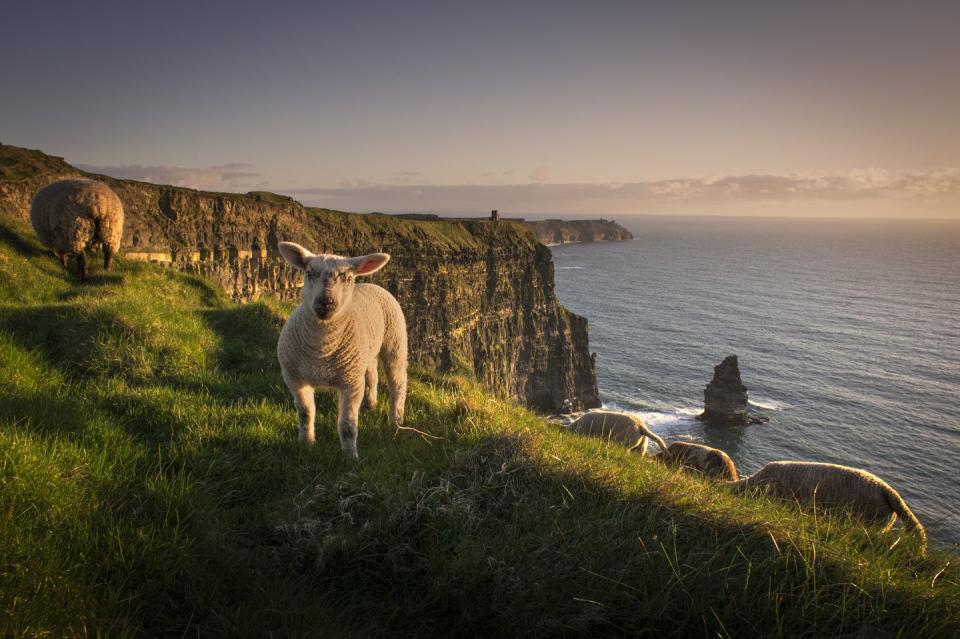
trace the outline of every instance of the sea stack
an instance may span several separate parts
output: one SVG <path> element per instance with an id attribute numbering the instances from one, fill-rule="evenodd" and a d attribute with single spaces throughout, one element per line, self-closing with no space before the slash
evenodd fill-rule
<path id="1" fill-rule="evenodd" d="M 714 377 L 704 389 L 704 411 L 698 419 L 717 426 L 745 426 L 749 424 L 767 422 L 768 418 L 758 415 L 748 415 L 747 410 L 747 388 L 742 382 L 736 355 L 730 355 L 714 368 Z"/>

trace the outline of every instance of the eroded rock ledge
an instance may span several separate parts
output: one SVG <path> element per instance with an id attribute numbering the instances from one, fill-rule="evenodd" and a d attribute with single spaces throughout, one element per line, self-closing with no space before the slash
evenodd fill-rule
<path id="1" fill-rule="evenodd" d="M 540 221 L 527 221 L 541 242 L 547 245 L 554 245 L 578 242 L 597 242 L 630 240 L 634 237 L 628 230 L 614 221 L 601 218 L 594 220 L 567 220 L 551 219 Z"/>
<path id="2" fill-rule="evenodd" d="M 394 293 L 406 312 L 413 362 L 446 370 L 459 366 L 473 372 L 486 386 L 542 411 L 574 410 L 599 406 L 594 362 L 589 350 L 586 319 L 562 308 L 555 294 L 552 254 L 523 223 L 507 221 L 421 221 L 374 214 L 362 215 L 305 207 L 290 198 L 269 193 L 234 194 L 209 192 L 89 175 L 50 155 L 0 144 L 0 212 L 27 220 L 31 196 L 43 185 L 63 177 L 92 176 L 109 184 L 124 201 L 126 218 L 121 255 L 127 259 L 149 260 L 212 279 L 237 301 L 250 301 L 266 295 L 288 300 L 298 297 L 301 280 L 297 272 L 286 266 L 275 250 L 278 240 L 295 241 L 317 251 L 356 254 L 383 250 L 393 255 L 392 265 L 371 279 Z"/>

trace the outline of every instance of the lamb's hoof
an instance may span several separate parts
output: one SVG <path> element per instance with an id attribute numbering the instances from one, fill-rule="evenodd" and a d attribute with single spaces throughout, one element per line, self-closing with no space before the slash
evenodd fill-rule
<path id="1" fill-rule="evenodd" d="M 344 456 L 349 460 L 354 461 L 358 461 L 359 457 L 356 448 L 348 449 L 345 448 L 343 451 Z"/>

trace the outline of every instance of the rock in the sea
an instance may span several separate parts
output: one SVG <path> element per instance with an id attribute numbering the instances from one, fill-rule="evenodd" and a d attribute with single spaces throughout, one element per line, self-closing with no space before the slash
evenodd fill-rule
<path id="1" fill-rule="evenodd" d="M 745 426 L 749 424 L 768 422 L 769 418 L 761 415 L 748 414 L 747 407 L 748 401 L 747 388 L 742 382 L 736 355 L 730 355 L 714 368 L 714 377 L 704 390 L 704 412 L 697 418 L 712 425 L 725 426 Z"/>

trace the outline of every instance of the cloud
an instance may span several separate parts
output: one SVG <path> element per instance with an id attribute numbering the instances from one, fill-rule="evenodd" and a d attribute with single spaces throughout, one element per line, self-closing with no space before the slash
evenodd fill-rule
<path id="1" fill-rule="evenodd" d="M 528 175 L 531 182 L 537 183 L 550 182 L 552 175 L 552 168 L 546 165 L 539 165 L 531 170 Z"/>
<path id="2" fill-rule="evenodd" d="M 843 172 L 817 172 L 780 175 L 760 174 L 631 182 L 546 184 L 534 178 L 545 178 L 545 174 L 531 175 L 531 182 L 523 184 L 466 184 L 458 185 L 354 184 L 333 188 L 290 189 L 283 192 L 300 197 L 309 203 L 351 210 L 487 211 L 494 208 L 532 213 L 736 213 L 749 210 L 768 211 L 773 215 L 788 209 L 804 213 L 822 211 L 834 214 L 897 210 L 906 213 L 917 211 L 939 215 L 960 216 L 960 168 L 946 168 L 902 173 L 879 169 L 860 169 Z"/>
<path id="3" fill-rule="evenodd" d="M 169 166 L 120 165 L 116 166 L 102 166 L 78 164 L 78 168 L 90 172 L 108 175 L 116 178 L 143 181 L 158 184 L 165 184 L 205 190 L 234 191 L 248 190 L 252 188 L 263 188 L 268 183 L 257 179 L 260 175 L 251 164 L 243 163 L 228 163 L 204 168 Z"/>

